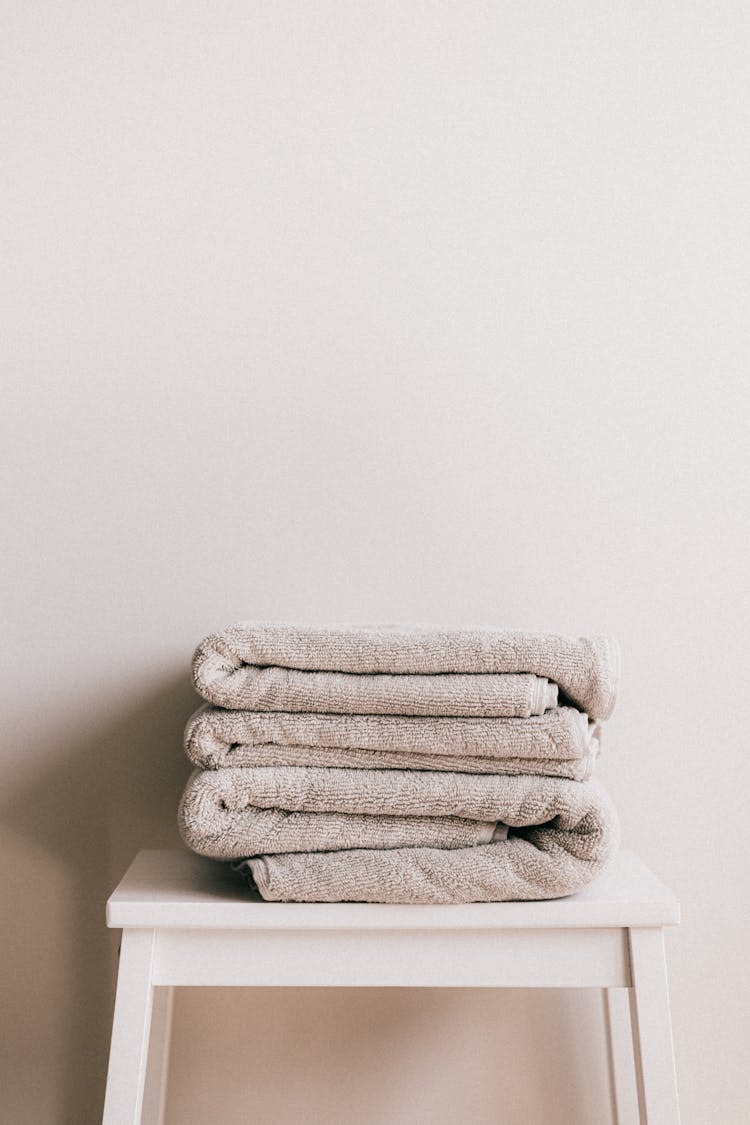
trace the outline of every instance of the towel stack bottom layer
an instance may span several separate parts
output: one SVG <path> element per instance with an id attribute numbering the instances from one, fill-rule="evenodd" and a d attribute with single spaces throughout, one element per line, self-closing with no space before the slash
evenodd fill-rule
<path id="1" fill-rule="evenodd" d="M 234 862 L 266 899 L 281 901 L 358 901 L 412 903 L 450 903 L 552 898 L 572 893 L 590 882 L 614 854 L 618 840 L 617 818 L 606 794 L 592 776 L 603 725 L 614 705 L 619 669 L 618 646 L 607 638 L 572 638 L 514 631 L 369 628 L 320 628 L 244 623 L 207 637 L 192 662 L 195 687 L 207 702 L 188 722 L 184 747 L 195 768 L 180 802 L 179 827 L 186 844 L 201 855 Z"/>

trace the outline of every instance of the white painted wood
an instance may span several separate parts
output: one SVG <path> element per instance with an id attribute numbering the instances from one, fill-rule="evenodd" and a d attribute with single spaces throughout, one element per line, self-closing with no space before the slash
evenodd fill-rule
<path id="1" fill-rule="evenodd" d="M 108 925 L 124 927 L 103 1125 L 138 1124 L 163 1125 L 173 986 L 597 987 L 605 989 L 614 1114 L 618 1125 L 634 1125 L 633 1109 L 638 1103 L 641 1125 L 679 1125 L 662 928 L 679 920 L 678 901 L 633 854 L 622 853 L 602 878 L 577 895 L 548 902 L 480 904 L 461 906 L 397 906 L 366 904 L 279 904 L 262 902 L 227 867 L 181 851 L 142 851 L 108 902 Z M 629 1006 L 632 1039 L 626 1046 Z M 153 1009 L 153 1042 L 148 1052 Z"/>
<path id="2" fill-rule="evenodd" d="M 130 929 L 123 932 L 104 1109 L 103 1125 L 140 1125 L 152 1010 L 153 990 L 151 973 L 155 935 L 152 929 Z"/>
<path id="3" fill-rule="evenodd" d="M 169 1058 L 171 1039 L 174 991 L 172 987 L 155 987 L 153 993 L 153 1003 L 148 1061 L 141 1119 L 143 1125 L 163 1125 L 165 1112 Z"/>
<path id="4" fill-rule="evenodd" d="M 630 1017 L 629 988 L 610 987 L 603 990 L 605 1028 L 607 1037 L 612 1107 L 613 1125 L 638 1125 L 638 1113 Z"/>
<path id="5" fill-rule="evenodd" d="M 154 979 L 160 983 L 191 983 L 197 985 L 360 986 L 461 987 L 571 987 L 629 983 L 627 948 L 623 932 L 609 930 L 533 931 L 378 931 L 376 938 L 361 931 L 312 931 L 301 940 L 298 931 L 187 931 L 161 930 L 155 956 Z"/>
<path id="6" fill-rule="evenodd" d="M 154 963 L 154 981 L 159 984 L 208 986 L 427 987 L 582 987 L 628 985 L 629 961 L 624 930 L 467 931 L 450 929 L 443 931 L 378 931 L 372 935 L 361 931 L 227 931 L 165 930 L 159 932 Z"/>
<path id="7" fill-rule="evenodd" d="M 661 929 L 634 928 L 630 930 L 630 947 L 632 986 L 630 992 L 633 1045 L 640 1117 L 640 1125 L 679 1125 L 680 1120 L 670 1014 L 663 933 Z"/>
<path id="8" fill-rule="evenodd" d="M 632 853 L 622 852 L 603 875 L 580 893 L 554 901 L 428 906 L 360 904 L 304 904 L 263 902 L 224 864 L 201 858 L 185 850 L 141 852 L 108 902 L 107 919 L 109 927 L 165 927 L 211 929 L 249 928 L 272 929 L 419 929 L 491 929 L 655 926 L 675 924 L 679 921 L 679 905 L 673 894 Z"/>

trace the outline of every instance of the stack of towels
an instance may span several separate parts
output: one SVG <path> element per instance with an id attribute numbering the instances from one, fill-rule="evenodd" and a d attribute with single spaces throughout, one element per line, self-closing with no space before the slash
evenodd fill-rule
<path id="1" fill-rule="evenodd" d="M 184 745 L 195 768 L 180 802 L 179 825 L 185 843 L 201 855 L 235 863 L 267 900 L 332 902 L 451 903 L 555 898 L 578 890 L 596 876 L 618 847 L 617 819 L 606 793 L 591 777 L 603 723 L 613 710 L 619 670 L 618 645 L 605 637 L 575 638 L 521 631 L 342 627 L 338 628 L 242 623 L 207 637 L 198 648 L 193 661 L 194 685 L 207 702 L 188 722 Z"/>

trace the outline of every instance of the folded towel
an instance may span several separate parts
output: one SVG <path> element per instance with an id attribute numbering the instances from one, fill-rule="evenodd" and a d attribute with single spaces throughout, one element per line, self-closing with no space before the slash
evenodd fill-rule
<path id="1" fill-rule="evenodd" d="M 192 763 L 205 769 L 250 766 L 311 766 L 386 769 L 403 768 L 457 772 L 557 775 L 582 780 L 589 776 L 598 750 L 598 727 L 573 708 L 559 707 L 526 719 L 387 716 L 375 715 L 326 715 L 303 713 L 232 711 L 204 705 L 189 719 L 185 733 L 185 750 Z"/>
<path id="2" fill-rule="evenodd" d="M 232 813 L 244 807 L 325 813 L 336 812 L 374 816 L 453 816 L 484 821 L 502 820 L 508 792 L 517 792 L 512 783 L 529 780 L 501 775 L 463 774 L 405 770 L 353 770 L 341 768 L 293 767 L 245 767 L 215 771 L 198 771 L 191 780 L 196 787 L 207 787 Z M 580 784 L 557 778 L 538 779 L 544 792 L 546 782 L 551 793 L 568 784 Z"/>
<path id="3" fill-rule="evenodd" d="M 221 770 L 217 771 L 196 771 L 189 780 L 179 806 L 178 824 L 185 843 L 199 854 L 221 860 L 231 860 L 257 854 L 368 848 L 426 847 L 461 848 L 489 842 L 504 834 L 496 820 L 487 821 L 448 815 L 377 815 L 355 812 L 290 811 L 275 805 L 275 791 L 257 780 L 258 775 L 268 775 L 276 771 Z M 302 792 L 287 797 L 287 803 L 303 800 Z M 255 775 L 253 779 L 237 776 L 248 773 Z"/>
<path id="4" fill-rule="evenodd" d="M 557 703 L 557 686 L 534 675 L 461 675 L 457 674 L 421 675 L 357 674 L 322 671 L 310 672 L 284 668 L 245 666 L 229 681 L 217 681 L 209 685 L 196 681 L 196 686 L 204 698 L 221 706 L 263 711 L 311 712 L 406 715 L 522 717 L 540 714 Z"/>
<path id="5" fill-rule="evenodd" d="M 568 699 L 595 720 L 607 718 L 614 707 L 620 655 L 615 641 L 606 637 L 568 638 L 550 634 L 487 630 L 452 630 L 369 627 L 324 628 L 241 622 L 205 639 L 194 654 L 193 671 L 195 687 L 204 699 L 223 707 L 254 710 L 384 714 L 528 717 L 556 705 L 558 686 Z"/>
<path id="6" fill-rule="evenodd" d="M 453 850 L 421 847 L 386 850 L 356 850 L 267 855 L 246 859 L 237 868 L 250 877 L 266 900 L 321 902 L 354 901 L 401 903 L 456 903 L 557 898 L 575 892 L 592 880 L 611 858 L 617 848 L 619 833 L 616 815 L 607 795 L 595 781 L 582 784 L 559 779 L 519 777 L 497 779 L 503 785 L 502 820 L 512 827 L 506 840 Z"/>
<path id="7" fill-rule="evenodd" d="M 421 833 L 439 830 L 429 821 L 442 819 L 480 822 L 480 828 L 467 838 L 467 826 L 451 823 L 447 825 L 452 843 L 442 834 L 435 846 L 464 846 L 488 841 L 497 823 L 517 825 L 539 824 L 539 807 L 546 817 L 550 801 L 573 790 L 587 791 L 586 784 L 561 779 L 391 770 L 363 770 L 287 767 L 248 767 L 213 771 L 194 771 L 180 803 L 179 820 L 182 836 L 193 849 L 223 860 L 267 851 L 283 851 L 283 822 L 291 814 L 308 814 L 290 826 L 291 850 L 318 851 L 357 847 L 393 847 L 426 845 Z M 347 835 L 339 828 L 337 837 L 331 838 L 333 823 L 316 818 L 321 814 L 361 818 L 362 837 Z M 273 844 L 260 848 L 257 842 L 260 830 L 272 833 Z M 259 810 L 271 810 L 275 817 L 259 818 Z M 357 830 L 357 824 L 347 821 L 346 830 Z M 378 833 L 378 845 L 372 844 L 372 833 Z M 408 830 L 408 842 L 398 835 Z"/>
<path id="8" fill-rule="evenodd" d="M 440 755 L 395 753 L 355 749 L 330 749 L 323 747 L 278 747 L 274 745 L 244 748 L 244 765 L 260 767 L 288 766 L 386 770 L 401 769 L 428 771 L 515 775 L 556 776 L 582 781 L 592 776 L 598 753 L 598 743 L 594 740 L 588 755 L 578 760 L 558 761 L 539 758 L 507 758 L 454 757 Z"/>

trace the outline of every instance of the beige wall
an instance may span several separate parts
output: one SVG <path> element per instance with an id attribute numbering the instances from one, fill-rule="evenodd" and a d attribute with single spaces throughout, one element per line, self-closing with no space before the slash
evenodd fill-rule
<path id="1" fill-rule="evenodd" d="M 176 844 L 175 805 L 186 774 L 180 731 L 193 705 L 187 662 L 200 636 L 237 618 L 483 623 L 618 634 L 626 657 L 621 695 L 601 769 L 621 812 L 625 838 L 681 895 L 685 922 L 668 940 L 679 1077 L 686 1125 L 742 1123 L 748 1101 L 747 735 L 737 716 L 747 682 L 748 141 L 747 22 L 744 4 L 285 3 L 38 3 L 3 5 L 2 118 L 4 616 L 3 633 L 3 971 L 1 1117 L 14 1125 L 86 1125 L 100 1114 L 114 983 L 116 937 L 104 930 L 104 900 L 138 847 Z M 597 996 L 544 993 L 195 993 L 178 998 L 169 1123 L 245 1122 L 253 1105 L 260 1122 L 605 1125 L 609 1108 Z"/>

